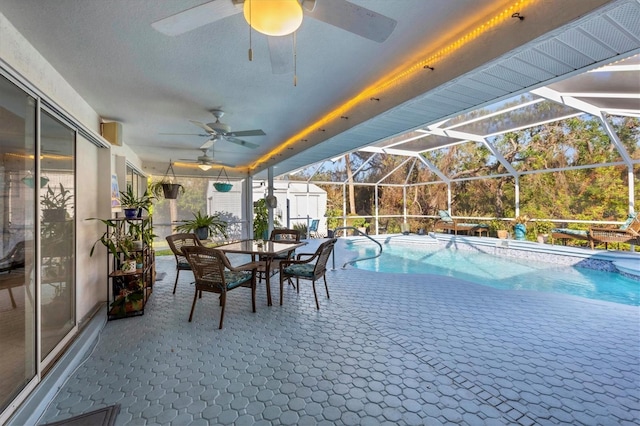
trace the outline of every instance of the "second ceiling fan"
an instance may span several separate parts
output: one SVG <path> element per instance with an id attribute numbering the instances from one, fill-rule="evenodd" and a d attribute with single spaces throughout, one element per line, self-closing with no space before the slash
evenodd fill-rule
<path id="1" fill-rule="evenodd" d="M 212 110 L 211 113 L 216 117 L 216 121 L 211 123 L 204 123 L 193 120 L 188 120 L 193 124 L 205 130 L 207 133 L 200 136 L 208 136 L 211 138 L 201 146 L 200 149 L 208 149 L 218 140 L 223 140 L 242 146 L 253 149 L 259 147 L 259 145 L 240 139 L 237 137 L 262 136 L 266 135 L 263 130 L 259 129 L 240 131 L 233 131 L 232 133 L 230 126 L 224 123 L 220 122 L 220 118 L 225 114 L 222 110 Z"/>

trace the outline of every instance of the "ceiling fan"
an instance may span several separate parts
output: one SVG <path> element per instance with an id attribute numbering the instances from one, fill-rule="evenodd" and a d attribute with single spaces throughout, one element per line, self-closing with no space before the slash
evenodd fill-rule
<path id="1" fill-rule="evenodd" d="M 263 130 L 259 129 L 231 132 L 230 126 L 224 123 L 220 122 L 220 118 L 225 114 L 222 110 L 212 110 L 211 112 L 216 118 L 215 122 L 205 124 L 198 121 L 188 120 L 193 124 L 201 128 L 208 133 L 200 136 L 208 136 L 211 138 L 201 146 L 200 149 L 207 149 L 213 145 L 216 140 L 224 140 L 242 146 L 253 149 L 254 149 L 260 146 L 237 138 L 238 136 L 242 137 L 253 136 L 262 136 L 266 135 Z"/>
<path id="2" fill-rule="evenodd" d="M 397 23 L 395 20 L 344 0 L 295 0 L 304 16 L 318 20 L 379 43 L 384 42 L 394 30 Z M 160 32 L 170 36 L 176 36 L 242 12 L 246 0 L 214 0 L 183 11 L 152 23 L 153 28 Z M 268 38 L 272 68 L 274 74 L 282 74 L 293 71 L 293 61 L 291 53 L 293 48 L 291 33 L 287 35 Z M 250 25 L 260 31 L 250 22 L 245 9 L 245 16 Z"/>
<path id="3" fill-rule="evenodd" d="M 260 146 L 240 139 L 237 137 L 258 136 L 262 136 L 266 135 L 263 130 L 259 129 L 232 132 L 230 126 L 224 123 L 220 122 L 220 118 L 225 114 L 222 110 L 217 109 L 210 112 L 217 118 L 215 122 L 205 124 L 201 122 L 193 120 L 188 121 L 206 131 L 206 134 L 197 134 L 193 133 L 189 134 L 183 133 L 159 133 L 163 135 L 195 135 L 203 137 L 207 136 L 209 138 L 199 149 L 207 149 L 213 146 L 214 142 L 219 140 L 223 140 L 242 146 L 253 149 L 254 149 Z"/>
<path id="4" fill-rule="evenodd" d="M 197 156 L 196 160 L 190 159 L 180 159 L 180 161 L 185 161 L 190 163 L 194 163 L 198 165 L 198 167 L 205 171 L 210 169 L 214 165 L 220 165 L 228 167 L 236 167 L 233 165 L 217 161 L 214 159 L 214 155 L 212 150 L 212 156 L 208 156 L 208 148 L 200 148 L 202 155 Z"/>

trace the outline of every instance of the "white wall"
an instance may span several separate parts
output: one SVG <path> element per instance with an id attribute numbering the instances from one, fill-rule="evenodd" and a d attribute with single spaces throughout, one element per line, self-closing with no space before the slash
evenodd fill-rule
<path id="1" fill-rule="evenodd" d="M 76 154 L 80 163 L 93 164 L 97 167 L 78 167 L 76 181 L 80 184 L 76 185 L 76 230 L 77 234 L 76 243 L 77 256 L 76 256 L 78 315 L 79 320 L 84 318 L 98 302 L 106 301 L 107 283 L 107 273 L 106 250 L 100 245 L 93 257 L 89 256 L 90 249 L 97 237 L 104 232 L 104 225 L 98 221 L 85 219 L 93 217 L 105 217 L 105 207 L 99 203 L 101 198 L 96 196 L 96 189 L 100 186 L 98 181 L 99 159 L 100 155 L 109 157 L 108 150 L 99 148 L 82 137 L 78 137 Z"/>
<path id="2" fill-rule="evenodd" d="M 112 173 L 116 171 L 120 178 L 124 179 L 125 160 L 120 162 L 121 167 L 116 169 L 115 155 L 126 157 L 126 161 L 141 170 L 141 161 L 126 144 L 121 147 L 99 148 L 84 138 L 78 136 L 77 151 L 77 170 L 76 200 L 77 236 L 76 276 L 78 305 L 78 318 L 82 319 L 92 310 L 96 303 L 106 300 L 106 251 L 100 244 L 92 258 L 88 255 L 92 244 L 104 231 L 100 222 L 84 220 L 90 217 L 111 217 L 110 202 L 110 182 Z M 0 12 L 0 66 L 14 71 L 18 80 L 34 90 L 36 96 L 40 95 L 46 98 L 62 111 L 80 123 L 99 139 L 101 118 L 97 113 L 11 24 Z"/>

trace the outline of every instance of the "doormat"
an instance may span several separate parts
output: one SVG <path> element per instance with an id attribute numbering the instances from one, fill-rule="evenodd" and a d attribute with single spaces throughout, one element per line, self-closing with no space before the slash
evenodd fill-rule
<path id="1" fill-rule="evenodd" d="M 116 418 L 120 410 L 120 405 L 117 404 L 112 406 L 107 407 L 76 416 L 67 419 L 45 424 L 44 426 L 114 426 Z"/>
<path id="2" fill-rule="evenodd" d="M 160 272 L 156 274 L 156 281 L 162 281 L 166 275 L 166 273 L 164 272 Z"/>

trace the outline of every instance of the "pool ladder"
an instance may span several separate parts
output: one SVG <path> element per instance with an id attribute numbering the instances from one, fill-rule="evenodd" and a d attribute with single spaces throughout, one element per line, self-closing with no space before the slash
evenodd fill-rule
<path id="1" fill-rule="evenodd" d="M 358 234 L 367 238 L 376 244 L 379 248 L 379 252 L 375 255 L 357 259 L 346 262 L 342 267 L 342 269 L 345 269 L 347 265 L 357 263 L 355 262 L 372 259 L 379 257 L 382 253 L 383 249 L 381 244 L 377 241 L 361 231 L 357 228 L 352 226 L 347 226 L 345 227 L 339 227 L 334 230 L 334 237 L 337 238 L 338 231 L 351 230 Z M 335 251 L 333 251 L 332 256 L 333 266 L 334 271 L 335 269 Z"/>

